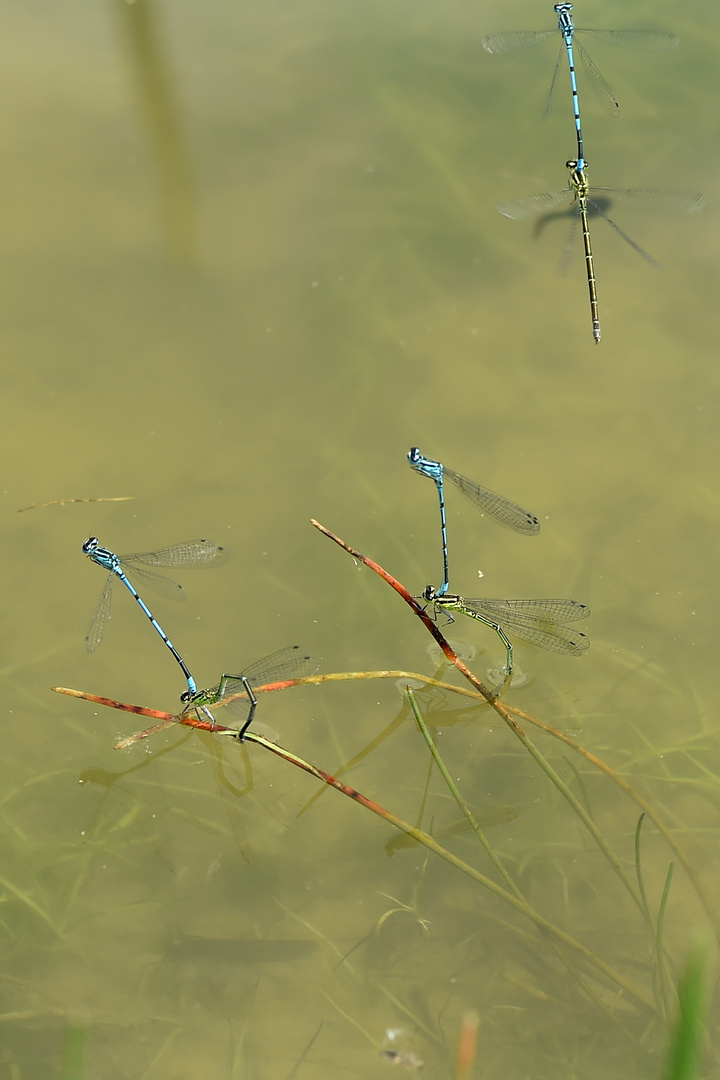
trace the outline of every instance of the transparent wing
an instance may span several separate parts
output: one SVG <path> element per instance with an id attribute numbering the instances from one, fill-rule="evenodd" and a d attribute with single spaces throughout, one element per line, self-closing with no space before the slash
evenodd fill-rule
<path id="1" fill-rule="evenodd" d="M 318 669 L 318 663 L 298 645 L 287 647 L 261 659 L 248 667 L 238 675 L 225 675 L 220 683 L 211 689 L 203 692 L 202 698 L 198 698 L 194 705 L 215 704 L 218 700 L 237 694 L 245 695 L 245 684 L 243 679 L 247 680 L 252 687 L 299 678 L 312 674 Z M 229 704 L 228 708 L 232 711 L 234 704 L 246 709 L 245 696 Z"/>
<path id="2" fill-rule="evenodd" d="M 532 536 L 539 531 L 540 526 L 537 517 L 516 504 L 489 490 L 481 487 L 449 469 L 444 468 L 444 474 L 476 508 L 486 513 L 499 523 L 516 531 Z"/>
<path id="3" fill-rule="evenodd" d="M 544 112 L 545 118 L 548 115 L 556 84 L 561 63 L 564 55 L 566 55 L 566 49 L 564 45 L 560 49 L 556 63 L 548 95 L 546 101 Z"/>
<path id="4" fill-rule="evenodd" d="M 146 569 L 137 564 L 126 565 L 124 557 L 121 561 L 121 565 L 132 581 L 142 583 L 143 587 L 148 585 L 155 593 L 175 602 L 184 601 L 186 597 L 185 591 L 179 583 L 171 579 L 162 576 Z"/>
<path id="5" fill-rule="evenodd" d="M 677 47 L 679 40 L 676 36 L 670 33 L 640 30 L 606 30 L 576 27 L 574 33 L 593 35 L 594 40 L 601 40 L 622 47 L 634 48 L 649 51 L 666 51 Z M 501 32 L 484 37 L 482 43 L 485 50 L 492 54 L 501 54 L 532 46 L 542 42 L 560 31 L 556 27 L 550 30 L 540 31 L 527 31 Z"/>
<path id="6" fill-rule="evenodd" d="M 316 672 L 319 664 L 299 646 L 295 645 L 278 651 L 258 661 L 244 670 L 241 674 L 254 686 L 283 681 L 307 676 Z"/>
<path id="7" fill-rule="evenodd" d="M 649 51 L 664 51 L 672 49 L 678 46 L 679 40 L 674 34 L 661 32 L 641 30 L 606 30 L 577 27 L 575 33 L 591 34 L 595 40 L 601 40 L 618 46 L 639 49 Z"/>
<path id="8" fill-rule="evenodd" d="M 556 626 L 585 619 L 591 614 L 588 606 L 577 601 L 565 599 L 545 599 L 507 600 L 487 598 L 473 601 L 465 601 L 466 604 L 482 604 L 499 615 L 520 619 L 526 618 Z"/>
<path id="9" fill-rule="evenodd" d="M 213 563 L 217 565 L 226 559 L 226 553 L 224 549 L 204 539 L 199 539 L 185 542 L 151 552 L 129 554 L 120 556 L 121 563 L 127 564 L 138 563 L 155 566 L 166 567 L 197 566 L 207 565 Z"/>
<path id="10" fill-rule="evenodd" d="M 509 637 L 516 636 L 549 651 L 567 655 L 579 655 L 587 649 L 590 643 L 588 637 L 580 631 L 571 630 L 563 624 L 586 618 L 590 613 L 588 607 L 575 601 L 555 599 L 545 600 L 503 600 L 482 598 L 478 599 L 464 599 L 458 610 L 487 622 L 499 624 Z"/>
<path id="11" fill-rule="evenodd" d="M 500 214 L 514 220 L 522 220 L 548 212 L 569 202 L 574 196 L 573 192 L 568 188 L 561 191 L 523 196 L 515 199 L 499 201 L 496 205 Z"/>
<path id="12" fill-rule="evenodd" d="M 519 49 L 533 46 L 546 40 L 554 34 L 558 33 L 558 28 L 556 27 L 550 30 L 533 32 L 529 31 L 503 32 L 485 36 L 482 41 L 483 48 L 490 54 L 501 54 L 511 52 Z"/>
<path id="13" fill-rule="evenodd" d="M 613 115 L 617 115 L 619 107 L 618 103 L 611 89 L 597 67 L 578 41 L 575 48 L 579 54 L 590 83 L 599 100 Z"/>
<path id="14" fill-rule="evenodd" d="M 93 653 L 101 641 L 111 615 L 111 604 L 113 576 L 112 572 L 107 579 L 97 607 L 92 619 L 85 639 L 87 652 Z"/>
<path id="15" fill-rule="evenodd" d="M 659 212 L 683 215 L 692 215 L 702 210 L 707 205 L 702 193 L 683 190 L 661 189 L 616 189 L 592 186 L 591 194 L 602 193 L 616 200 L 626 202 L 647 209 Z"/>

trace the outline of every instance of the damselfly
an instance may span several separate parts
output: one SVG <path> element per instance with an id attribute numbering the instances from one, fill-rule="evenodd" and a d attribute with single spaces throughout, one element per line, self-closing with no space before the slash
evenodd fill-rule
<path id="1" fill-rule="evenodd" d="M 438 492 L 440 508 L 443 560 L 443 581 L 435 595 L 441 597 L 446 593 L 449 585 L 447 536 L 444 491 L 444 479 L 446 478 L 480 511 L 486 513 L 501 525 L 527 535 L 534 535 L 539 531 L 540 525 L 537 517 L 502 496 L 480 486 L 436 461 L 423 456 L 415 446 L 408 453 L 408 461 L 414 470 L 434 480 Z"/>
<path id="2" fill-rule="evenodd" d="M 552 652 L 570 656 L 578 656 L 588 649 L 590 642 L 584 633 L 569 629 L 566 624 L 587 618 L 591 611 L 586 605 L 573 600 L 557 599 L 506 600 L 486 598 L 467 599 L 455 594 L 439 594 L 429 584 L 421 595 L 423 599 L 452 618 L 451 612 L 459 612 L 477 620 L 492 628 L 500 638 L 506 649 L 505 677 L 495 696 L 500 696 L 511 683 L 513 670 L 513 647 L 509 638 L 514 636 Z"/>
<path id="3" fill-rule="evenodd" d="M 83 545 L 83 552 L 94 562 L 110 572 L 86 637 L 86 645 L 89 652 L 93 652 L 100 643 L 111 614 L 111 591 L 114 578 L 118 578 L 129 590 L 179 664 L 187 681 L 189 690 L 194 693 L 197 689 L 196 684 L 185 663 L 126 575 L 124 567 L 141 579 L 162 590 L 165 595 L 176 600 L 184 600 L 184 591 L 178 583 L 148 571 L 144 566 L 177 567 L 204 566 L 225 560 L 224 549 L 203 539 L 186 542 L 152 552 L 131 554 L 120 556 L 100 546 L 97 537 L 91 537 Z"/>
<path id="4" fill-rule="evenodd" d="M 542 31 L 511 31 L 489 35 L 483 38 L 483 46 L 488 53 L 495 54 L 506 53 L 540 43 L 560 32 L 563 38 L 563 44 L 559 53 L 545 110 L 547 114 L 564 50 L 568 58 L 578 152 L 577 156 L 579 169 L 585 164 L 573 48 L 575 34 L 592 34 L 596 40 L 606 41 L 621 46 L 655 51 L 672 49 L 678 45 L 678 38 L 669 33 L 641 30 L 602 30 L 575 27 L 571 15 L 573 3 L 557 3 L 553 8 L 558 18 L 558 27 Z M 592 85 L 602 102 L 616 115 L 618 108 L 618 103 L 609 86 L 578 40 L 575 46 Z"/>
<path id="5" fill-rule="evenodd" d="M 589 187 L 586 174 L 588 162 L 582 170 L 577 161 L 571 160 L 566 163 L 570 175 L 568 187 L 560 191 L 536 194 L 499 202 L 496 207 L 502 215 L 515 220 L 521 220 L 549 212 L 568 203 L 578 212 L 581 221 L 594 337 L 596 342 L 600 340 L 597 293 L 589 229 L 589 215 L 596 214 L 604 219 L 626 243 L 648 262 L 657 265 L 656 261 L 633 240 L 605 213 L 602 203 L 607 204 L 608 199 L 622 201 L 656 211 L 688 215 L 696 213 L 704 207 L 705 201 L 701 193 L 681 190 L 645 189 L 614 189 L 602 187 Z M 591 198 L 591 193 L 600 195 L 600 199 Z"/>
<path id="6" fill-rule="evenodd" d="M 237 675 L 223 674 L 217 686 L 209 689 L 192 689 L 183 693 L 180 700 L 186 705 L 182 716 L 194 709 L 215 722 L 208 709 L 227 698 L 234 698 L 226 707 L 232 712 L 235 705 L 244 711 L 249 701 L 249 710 L 242 726 L 234 736 L 243 742 L 245 733 L 252 722 L 258 701 L 252 688 L 272 684 L 288 682 L 313 674 L 317 669 L 317 663 L 298 646 L 294 645 L 275 652 L 254 663 Z"/>

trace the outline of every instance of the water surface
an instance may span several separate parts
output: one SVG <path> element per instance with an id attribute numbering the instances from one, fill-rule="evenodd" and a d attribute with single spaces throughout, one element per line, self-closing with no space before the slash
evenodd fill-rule
<path id="1" fill-rule="evenodd" d="M 225 567 L 182 573 L 186 604 L 146 597 L 202 686 L 297 641 L 328 671 L 398 668 L 433 675 L 427 635 L 396 595 L 309 526 L 314 516 L 419 592 L 441 572 L 436 493 L 404 460 L 411 445 L 538 513 L 543 529 L 533 540 L 503 531 L 448 493 L 452 588 L 469 596 L 569 596 L 592 606 L 590 653 L 572 660 L 517 643 L 517 663 L 531 677 L 507 698 L 607 761 L 660 813 L 712 896 L 718 881 L 717 615 L 718 431 L 716 12 L 709 4 L 589 5 L 576 15 L 585 25 L 653 27 L 679 34 L 677 51 L 639 56 L 599 44 L 590 51 L 620 99 L 623 116 L 611 121 L 580 82 L 590 179 L 603 186 L 701 188 L 709 203 L 702 215 L 678 220 L 612 209 L 620 225 L 661 263 L 650 268 L 599 222 L 593 226 L 603 342 L 593 344 L 580 248 L 561 274 L 568 225 L 510 222 L 495 212 L 495 201 L 563 187 L 575 136 L 563 72 L 547 120 L 541 118 L 556 46 L 493 58 L 480 48 L 485 32 L 552 26 L 551 4 L 316 3 L 7 5 L 2 17 L 2 130 L 3 566 L 3 818 L 4 1077 L 75 1076 L 63 1062 L 84 1054 L 84 1075 L 108 1077 L 384 1077 L 395 1067 L 380 1049 L 419 1054 L 428 1077 L 451 1077 L 462 1018 L 471 1007 L 481 1014 L 478 1076 L 659 1077 L 667 1033 L 657 1013 L 653 934 L 587 830 L 497 715 L 445 694 L 419 695 L 450 770 L 527 901 L 643 992 L 645 1005 L 545 938 L 528 919 L 419 846 L 386 853 L 393 829 L 333 791 L 300 814 L 319 785 L 261 750 L 174 728 L 121 754 L 112 745 L 140 726 L 139 718 L 51 694 L 58 684 L 174 711 L 184 682 L 170 655 L 120 587 L 105 642 L 91 657 L 82 644 L 104 577 L 80 552 L 88 535 L 123 553 L 205 536 L 229 549 Z M 344 779 L 487 874 L 495 875 L 478 843 L 450 828 L 460 814 L 429 759 L 394 680 L 301 688 L 261 700 L 259 714 L 283 744 L 332 772 L 398 724 Z M 532 734 L 634 880 L 634 835 L 640 808 L 586 760 L 548 734 Z M 710 921 L 676 855 L 646 821 L 642 867 L 653 921 L 670 861 L 677 863 L 664 926 L 671 987 L 695 929 Z M 483 678 L 504 659 L 492 631 L 460 619 L 449 635 L 474 649 L 473 669 Z M 52 499 L 132 495 L 131 500 L 16 510 Z"/>

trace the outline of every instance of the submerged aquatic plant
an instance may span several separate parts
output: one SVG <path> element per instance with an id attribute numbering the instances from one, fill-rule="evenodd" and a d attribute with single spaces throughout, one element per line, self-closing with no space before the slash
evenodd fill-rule
<path id="1" fill-rule="evenodd" d="M 251 729 L 244 732 L 244 740 L 314 777 L 318 781 L 362 806 L 467 877 L 531 923 L 584 995 L 606 1014 L 614 1013 L 613 1001 L 622 1000 L 642 1017 L 663 1021 L 676 1010 L 672 961 L 663 932 L 673 872 L 671 861 L 656 914 L 646 885 L 641 858 L 642 822 L 652 821 L 677 862 L 685 871 L 718 935 L 718 925 L 714 908 L 688 856 L 657 808 L 609 765 L 566 733 L 535 716 L 497 698 L 460 658 L 431 617 L 402 584 L 374 561 L 357 551 L 315 521 L 313 525 L 355 559 L 370 568 L 399 594 L 431 635 L 447 661 L 455 667 L 469 685 L 459 686 L 415 672 L 392 670 L 322 673 L 252 688 L 257 695 L 304 685 L 391 678 L 406 686 L 406 701 L 450 796 L 457 802 L 470 831 L 480 844 L 491 867 L 487 873 L 440 842 L 442 835 L 408 822 L 340 778 L 341 773 L 366 754 L 358 755 L 334 775 Z M 419 685 L 436 692 L 453 693 L 492 710 L 503 721 L 582 826 L 635 905 L 647 944 L 647 978 L 645 982 L 623 965 L 609 961 L 538 908 L 521 887 L 516 873 L 493 847 L 442 758 L 415 689 Z M 640 810 L 635 842 L 635 880 L 629 875 L 621 858 L 594 819 L 585 798 L 578 798 L 528 734 L 529 726 L 553 738 L 618 787 Z M 201 709 L 172 714 L 57 686 L 59 692 L 153 719 L 156 724 L 117 743 L 117 749 L 124 749 L 174 724 L 237 739 L 238 729 L 217 723 L 215 712 L 245 696 L 244 689 L 212 703 L 212 716 L 204 717 Z M 698 979 L 687 975 L 689 990 L 681 990 L 681 1013 L 673 1060 L 690 1061 L 698 1041 Z M 395 906 L 378 920 L 378 932 L 391 915 L 407 910 L 421 927 L 426 924 L 415 908 L 393 899 Z M 668 1072 L 668 1080 L 690 1080 L 692 1072 Z M 386 736 L 373 740 L 371 750 Z M 458 1076 L 470 1075 L 459 1067 Z M 392 729 L 408 715 L 403 713 Z"/>

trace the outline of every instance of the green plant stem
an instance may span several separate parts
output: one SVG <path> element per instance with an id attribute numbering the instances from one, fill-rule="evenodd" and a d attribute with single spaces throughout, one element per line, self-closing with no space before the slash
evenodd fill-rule
<path id="1" fill-rule="evenodd" d="M 660 992 L 664 1010 L 666 1017 L 668 1013 L 669 978 L 665 958 L 663 939 L 664 922 L 669 894 L 674 872 L 674 864 L 670 863 L 668 870 L 658 913 L 656 932 L 656 950 L 658 969 L 658 976 L 660 987 Z"/>
<path id="2" fill-rule="evenodd" d="M 641 795 L 618 773 L 599 757 L 575 741 L 570 736 L 523 710 L 509 706 L 511 712 L 561 741 L 610 779 L 635 803 L 654 824 L 683 867 L 712 925 L 716 938 L 720 943 L 720 920 L 715 905 L 708 895 L 693 866 L 685 852 L 652 805 Z"/>
<path id="3" fill-rule="evenodd" d="M 607 859 L 643 916 L 647 919 L 640 895 L 612 850 L 587 812 L 541 752 L 528 737 L 509 711 L 474 674 L 457 655 L 425 610 L 400 582 L 375 562 L 353 548 L 312 518 L 310 523 L 353 557 L 371 569 L 387 583 L 403 598 L 436 641 L 448 659 L 482 696 L 503 720 L 574 811 Z"/>
<path id="4" fill-rule="evenodd" d="M 522 893 L 492 848 L 449 773 L 438 751 L 433 738 L 428 729 L 420 712 L 412 689 L 408 686 L 406 691 L 415 720 L 433 759 L 447 786 L 496 869 L 516 897 L 524 901 Z"/>
<path id="5" fill-rule="evenodd" d="M 500 886 L 438 844 L 432 837 L 399 818 L 357 791 L 275 743 L 269 741 L 249 730 L 245 737 L 245 742 L 253 742 L 332 787 L 407 834 L 477 882 L 529 919 L 541 930 L 545 931 L 577 953 L 640 1004 L 649 1009 L 655 1009 L 651 998 L 590 950 L 537 912 L 526 902 Z"/>
<path id="6" fill-rule="evenodd" d="M 55 924 L 49 915 L 27 893 L 15 886 L 8 880 L 4 877 L 0 877 L 0 886 L 6 889 L 20 900 L 46 923 L 62 942 L 66 941 L 65 935 L 62 932 Z"/>
<path id="7" fill-rule="evenodd" d="M 704 935 L 697 935 L 693 942 L 679 988 L 679 1013 L 671 1038 L 663 1080 L 697 1080 L 700 1074 L 700 1066 L 705 1035 L 706 1011 L 706 989 L 709 942 Z"/>
<path id="8" fill-rule="evenodd" d="M 645 818 L 644 812 L 639 816 L 635 834 L 635 863 L 639 892 L 646 915 L 646 918 L 650 923 L 651 919 L 642 870 L 641 851 L 641 833 L 643 822 Z"/>

